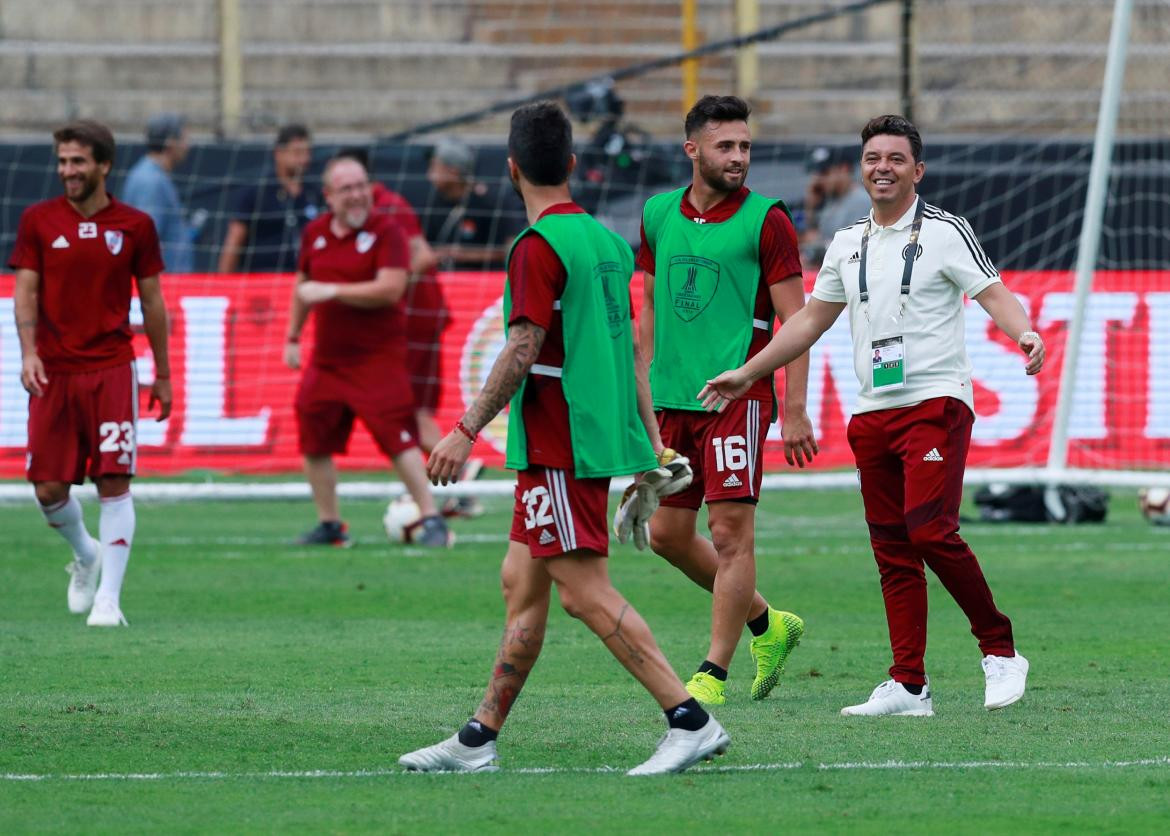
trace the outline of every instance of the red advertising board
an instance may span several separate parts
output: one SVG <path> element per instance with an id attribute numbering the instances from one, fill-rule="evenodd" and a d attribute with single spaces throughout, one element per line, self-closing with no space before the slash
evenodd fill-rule
<path id="1" fill-rule="evenodd" d="M 142 475 L 162 475 L 202 468 L 243 473 L 289 472 L 300 469 L 292 404 L 298 373 L 283 366 L 282 353 L 291 276 L 165 276 L 164 291 L 172 323 L 172 376 L 176 399 L 174 415 L 161 424 L 146 416 L 143 392 L 139 466 Z M 1170 272 L 1101 272 L 1088 301 L 1070 433 L 1069 465 L 1102 468 L 1170 468 Z M 1040 377 L 1025 377 L 1018 351 L 995 329 L 977 303 L 967 303 L 967 343 L 974 369 L 977 419 L 970 464 L 985 467 L 1039 466 L 1046 461 L 1068 319 L 1073 310 L 1072 276 L 1064 272 L 1019 272 L 1004 276 L 1008 286 L 1022 298 L 1049 347 L 1049 361 Z M 501 274 L 449 273 L 440 277 L 454 317 L 442 336 L 443 380 L 438 422 L 448 429 L 478 390 L 504 340 L 500 312 Z M 822 449 L 816 468 L 842 468 L 853 464 L 844 433 L 856 384 L 846 318 L 842 317 L 813 350 L 809 408 Z M 20 351 L 12 320 L 12 276 L 0 276 L 0 476 L 15 477 L 24 473 L 26 397 L 19 383 Z M 354 469 L 381 469 L 387 466 L 364 431 L 358 430 L 342 466 Z M 501 465 L 504 423 L 499 418 L 483 434 L 477 452 L 490 465 Z M 771 470 L 786 469 L 776 426 L 766 446 L 766 461 Z M 150 382 L 153 366 L 144 336 L 136 336 L 141 381 Z M 311 352 L 311 327 L 304 348 Z"/>

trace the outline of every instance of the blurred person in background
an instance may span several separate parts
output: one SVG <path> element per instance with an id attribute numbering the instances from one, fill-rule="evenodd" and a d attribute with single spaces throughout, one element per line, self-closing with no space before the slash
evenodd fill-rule
<path id="1" fill-rule="evenodd" d="M 410 256 L 410 275 L 403 303 L 406 320 L 407 368 L 415 404 L 420 446 L 428 454 L 442 438 L 435 416 L 439 403 L 443 379 L 441 359 L 442 334 L 450 324 L 450 312 L 436 272 L 440 259 L 426 240 L 417 214 L 406 199 L 380 182 L 372 182 L 373 211 L 383 213 L 396 223 L 407 242 Z M 442 508 L 445 516 L 477 516 L 483 513 L 482 506 L 473 496 L 449 497 Z M 370 173 L 369 154 L 363 147 L 349 147 L 339 151 L 336 156 L 356 160 Z M 475 479 L 482 470 L 482 460 L 472 459 L 461 479 Z"/>
<path id="2" fill-rule="evenodd" d="M 866 216 L 870 209 L 869 197 L 855 177 L 856 153 L 848 149 L 819 146 L 810 152 L 806 165 L 809 176 L 804 201 L 804 229 L 801 235 L 802 257 L 806 266 L 814 269 L 820 266 L 828 246 L 837 231 Z"/>
<path id="3" fill-rule="evenodd" d="M 474 179 L 474 155 L 470 147 L 458 139 L 446 137 L 436 142 L 427 170 L 427 178 L 432 187 L 424 213 L 424 231 L 439 257 L 442 270 L 503 270 L 511 241 L 524 226 L 524 209 L 510 189 L 505 191 Z"/>
<path id="4" fill-rule="evenodd" d="M 304 231 L 284 353 L 286 366 L 301 368 L 300 336 L 311 310 L 315 312 L 315 348 L 300 381 L 295 402 L 300 447 L 318 516 L 318 525 L 300 538 L 300 544 L 346 546 L 351 541 L 340 516 L 334 455 L 346 453 L 355 419 L 361 418 L 380 450 L 388 457 L 417 506 L 422 519 L 413 543 L 440 548 L 449 544 L 449 531 L 437 511 L 419 448 L 417 424 L 405 366 L 406 342 L 401 300 L 406 290 L 409 261 L 407 245 L 397 224 L 383 214 L 373 212 L 371 187 L 365 167 L 350 157 L 331 159 L 324 172 L 325 199 L 330 210 L 307 225 Z"/>
<path id="5" fill-rule="evenodd" d="M 311 160 L 311 137 L 307 128 L 299 124 L 288 124 L 280 129 L 274 143 L 272 172 L 266 172 L 260 183 L 243 189 L 235 196 L 227 232 L 219 257 L 218 270 L 222 273 L 289 273 L 296 269 L 299 237 L 306 224 L 319 214 L 320 198 L 316 190 L 304 182 Z"/>
<path id="6" fill-rule="evenodd" d="M 189 145 L 184 116 L 172 113 L 161 113 L 150 118 L 145 129 L 146 154 L 129 170 L 122 188 L 122 201 L 150 215 L 159 237 L 166 269 L 172 273 L 190 273 L 194 268 L 194 242 L 203 224 L 189 221 L 171 174 L 187 157 Z"/>

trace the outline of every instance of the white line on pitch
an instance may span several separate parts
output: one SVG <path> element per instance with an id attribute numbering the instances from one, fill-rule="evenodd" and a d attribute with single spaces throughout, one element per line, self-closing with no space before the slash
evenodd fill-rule
<path id="1" fill-rule="evenodd" d="M 820 763 L 791 762 L 699 767 L 695 773 L 724 773 L 790 771 L 806 769 L 818 771 L 937 770 L 1003 769 L 1010 770 L 1072 770 L 1170 766 L 1170 755 L 1143 759 L 1093 762 L 1085 761 L 1068 762 L 976 761 L 945 762 L 914 761 Z M 243 772 L 203 771 L 186 771 L 163 773 L 107 773 L 63 774 L 5 773 L 2 780 L 16 782 L 65 781 L 139 781 L 293 779 L 351 779 L 392 777 L 416 774 L 397 769 L 377 769 L 348 771 L 334 770 Z M 503 774 L 543 775 L 548 774 L 622 774 L 625 768 L 605 767 L 528 767 L 503 770 Z"/>

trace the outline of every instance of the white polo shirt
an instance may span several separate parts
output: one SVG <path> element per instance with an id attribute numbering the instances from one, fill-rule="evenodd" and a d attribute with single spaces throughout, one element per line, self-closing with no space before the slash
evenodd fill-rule
<path id="1" fill-rule="evenodd" d="M 864 219 L 837 232 L 827 250 L 811 296 L 826 302 L 847 303 L 852 338 L 855 370 L 861 387 L 853 412 L 858 413 L 912 405 L 932 398 L 950 396 L 963 401 L 974 411 L 970 363 L 966 353 L 963 296 L 973 297 L 992 284 L 1001 281 L 999 273 L 983 251 L 966 220 L 926 204 L 918 244 L 918 254 L 904 311 L 899 316 L 904 253 L 908 248 L 915 206 L 889 227 L 872 226 L 867 251 L 868 318 L 860 300 L 859 275 L 861 242 L 866 224 Z M 872 340 L 901 335 L 905 344 L 905 387 L 874 393 L 872 383 Z"/>

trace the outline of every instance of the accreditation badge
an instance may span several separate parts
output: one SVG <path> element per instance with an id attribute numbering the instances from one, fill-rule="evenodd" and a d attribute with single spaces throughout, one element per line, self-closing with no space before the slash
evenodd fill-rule
<path id="1" fill-rule="evenodd" d="M 874 393 L 904 388 L 905 383 L 905 358 L 903 337 L 899 335 L 879 339 L 871 342 L 872 360 L 872 389 Z"/>

